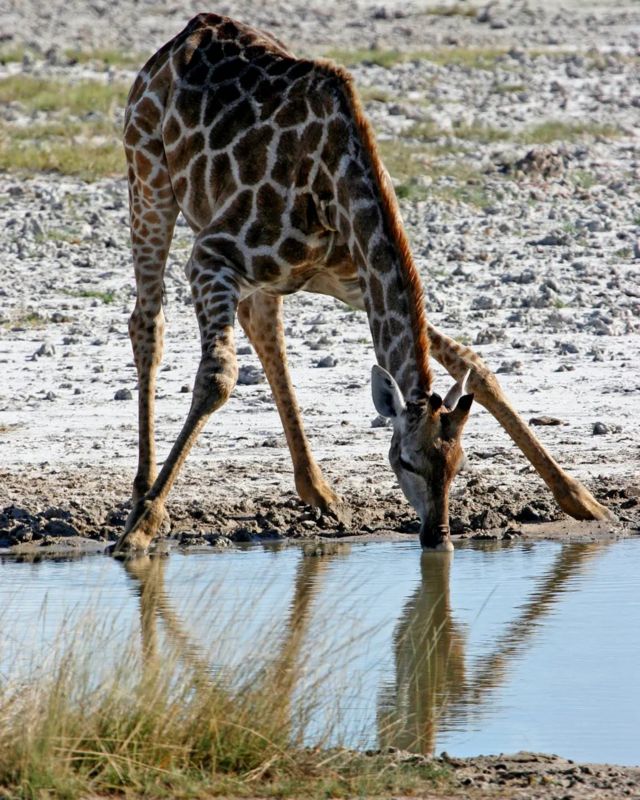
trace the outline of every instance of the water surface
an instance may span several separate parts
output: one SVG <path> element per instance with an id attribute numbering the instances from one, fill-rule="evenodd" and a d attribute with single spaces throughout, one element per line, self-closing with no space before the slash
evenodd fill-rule
<path id="1" fill-rule="evenodd" d="M 108 644 L 133 636 L 141 652 L 170 641 L 210 670 L 247 671 L 287 653 L 287 664 L 295 662 L 301 677 L 292 690 L 295 699 L 315 701 L 306 734 L 312 739 L 328 728 L 349 746 L 367 747 L 389 745 L 462 756 L 528 750 L 551 752 L 575 759 L 640 764 L 640 683 L 636 677 L 640 654 L 640 598 L 637 591 L 640 562 L 640 540 L 596 544 L 522 543 L 458 548 L 454 554 L 421 554 L 416 541 L 412 541 L 328 546 L 319 550 L 282 546 L 140 560 L 126 564 L 104 557 L 23 562 L 7 558 L 0 562 L 0 675 L 25 673 L 59 645 L 62 633 L 89 614 L 93 624 L 106 626 Z M 94 658 L 108 665 L 111 648 L 107 643 Z"/>

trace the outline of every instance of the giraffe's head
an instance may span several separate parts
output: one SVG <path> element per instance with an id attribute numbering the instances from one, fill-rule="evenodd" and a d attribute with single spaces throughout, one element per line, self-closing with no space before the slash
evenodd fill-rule
<path id="1" fill-rule="evenodd" d="M 452 549 L 449 534 L 448 500 L 451 483 L 465 460 L 461 444 L 462 433 L 474 396 L 463 392 L 466 379 L 455 384 L 443 399 L 433 392 L 425 401 L 417 402 L 405 401 L 399 386 L 387 371 L 377 365 L 372 368 L 372 393 L 375 406 L 379 414 L 392 420 L 393 434 L 389 455 L 389 460 L 405 495 L 421 519 L 420 540 L 423 548 Z"/>

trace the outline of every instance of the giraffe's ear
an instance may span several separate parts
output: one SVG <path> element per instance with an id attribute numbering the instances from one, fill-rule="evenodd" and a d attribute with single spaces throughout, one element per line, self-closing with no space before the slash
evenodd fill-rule
<path id="1" fill-rule="evenodd" d="M 406 406 L 401 392 L 396 382 L 388 372 L 378 365 L 372 366 L 372 395 L 374 404 L 376 409 L 381 416 L 388 418 L 395 418 L 399 416 Z"/>
<path id="2" fill-rule="evenodd" d="M 465 424 L 469 416 L 470 409 L 474 399 L 474 394 L 466 394 L 461 397 L 452 411 L 446 415 L 446 427 L 448 435 L 453 438 L 457 436 L 459 432 Z"/>

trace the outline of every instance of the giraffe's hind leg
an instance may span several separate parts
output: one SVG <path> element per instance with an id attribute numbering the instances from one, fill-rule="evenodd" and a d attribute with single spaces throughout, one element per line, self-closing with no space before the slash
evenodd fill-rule
<path id="1" fill-rule="evenodd" d="M 139 390 L 138 405 L 139 437 L 138 467 L 133 486 L 133 498 L 136 502 L 149 491 L 157 475 L 154 433 L 154 414 L 156 375 L 163 349 L 164 317 L 162 307 L 164 270 L 179 209 L 172 190 L 164 158 L 158 159 L 151 173 L 143 179 L 136 172 L 136 160 L 134 155 L 130 156 L 129 187 L 132 250 L 137 293 L 135 306 L 129 321 L 129 331 L 138 377 Z"/>
<path id="2" fill-rule="evenodd" d="M 299 407 L 287 365 L 282 309 L 282 297 L 276 297 L 258 291 L 239 304 L 238 313 L 239 321 L 259 356 L 272 391 L 280 415 L 293 463 L 296 488 L 301 500 L 334 516 L 344 523 L 348 523 L 349 515 L 341 500 L 327 483 L 312 454 L 304 429 Z"/>

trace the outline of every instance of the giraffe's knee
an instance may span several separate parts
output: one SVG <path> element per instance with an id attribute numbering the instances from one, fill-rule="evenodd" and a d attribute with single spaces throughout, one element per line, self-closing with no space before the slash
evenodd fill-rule
<path id="1" fill-rule="evenodd" d="M 199 413 L 209 414 L 219 408 L 227 401 L 236 385 L 238 374 L 237 362 L 234 354 L 229 354 L 224 357 L 216 356 L 203 358 L 197 374 L 193 394 L 193 403 L 198 409 Z"/>
<path id="2" fill-rule="evenodd" d="M 139 365 L 146 361 L 157 363 L 162 355 L 162 347 L 164 331 L 164 318 L 161 306 L 150 308 L 141 308 L 137 303 L 129 319 L 128 330 L 136 361 Z"/>

